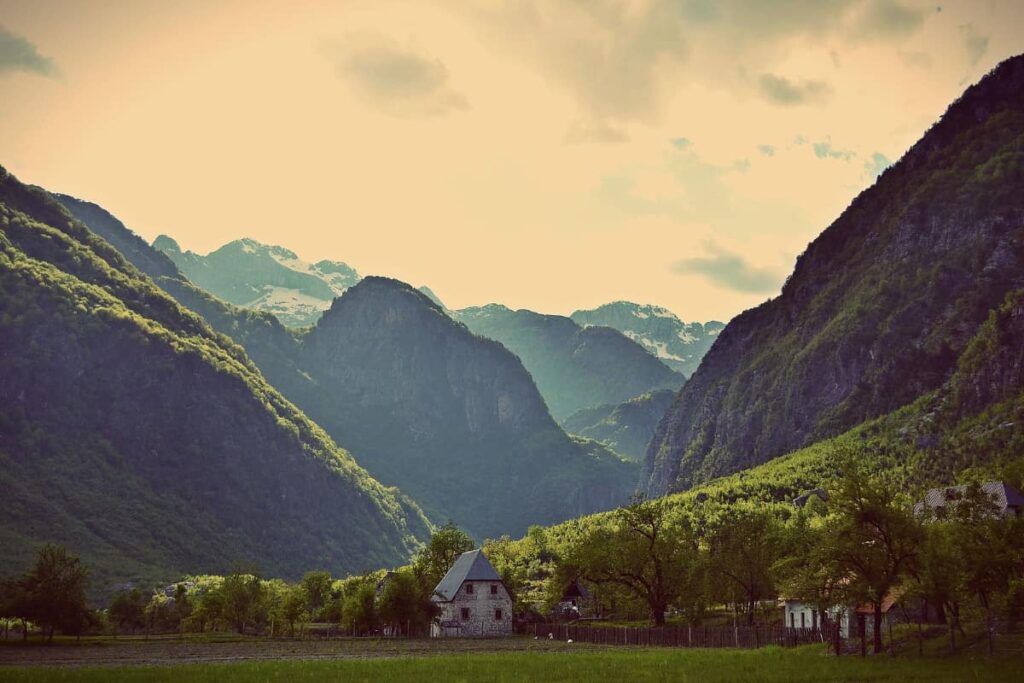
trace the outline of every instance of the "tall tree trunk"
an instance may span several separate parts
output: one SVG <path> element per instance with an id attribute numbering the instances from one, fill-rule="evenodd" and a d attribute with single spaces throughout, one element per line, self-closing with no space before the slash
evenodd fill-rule
<path id="1" fill-rule="evenodd" d="M 950 611 L 951 613 L 948 622 L 950 634 L 950 645 L 952 654 L 956 654 L 957 650 L 956 639 L 956 624 L 955 611 L 952 607 Z"/>
<path id="2" fill-rule="evenodd" d="M 882 651 L 882 622 L 881 599 L 874 603 L 873 626 L 873 650 L 874 654 L 880 654 Z"/>
<path id="3" fill-rule="evenodd" d="M 987 640 L 988 642 L 988 650 L 990 655 L 994 654 L 994 649 L 992 621 L 991 610 L 987 600 L 984 600 L 983 603 L 985 610 L 986 619 L 985 620 Z"/>

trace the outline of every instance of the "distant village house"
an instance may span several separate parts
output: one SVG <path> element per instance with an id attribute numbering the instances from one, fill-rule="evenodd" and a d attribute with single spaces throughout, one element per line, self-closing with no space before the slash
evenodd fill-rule
<path id="1" fill-rule="evenodd" d="M 1024 495 L 1013 486 L 1002 481 L 992 481 L 981 484 L 981 490 L 995 504 L 997 516 L 1004 518 L 1017 517 L 1024 515 Z M 943 517 L 956 506 L 966 493 L 968 486 L 961 485 L 930 489 L 926 494 L 923 501 L 917 503 L 914 508 L 915 515 L 919 516 L 923 514 L 926 509 L 932 511 L 936 517 Z"/>
<path id="2" fill-rule="evenodd" d="M 571 620 L 593 616 L 593 603 L 590 591 L 577 580 L 573 580 L 565 589 L 555 609 L 555 613 L 558 618 Z"/>
<path id="3" fill-rule="evenodd" d="M 431 636 L 486 637 L 511 635 L 513 631 L 512 614 L 513 603 L 511 595 L 498 574 L 481 550 L 477 549 L 462 554 L 447 572 L 435 589 L 433 600 L 442 612 L 431 627 Z"/>

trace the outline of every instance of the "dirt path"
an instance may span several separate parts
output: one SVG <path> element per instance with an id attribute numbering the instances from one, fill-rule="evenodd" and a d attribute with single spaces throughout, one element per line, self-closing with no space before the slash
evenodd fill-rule
<path id="1" fill-rule="evenodd" d="M 0 647 L 0 665 L 30 666 L 41 665 L 72 666 L 117 666 L 231 662 L 267 660 L 317 660 L 414 657 L 472 653 L 531 652 L 560 652 L 593 651 L 602 647 L 516 637 L 510 638 L 477 640 L 461 639 L 410 640 L 388 639 L 290 640 L 253 639 L 224 642 L 211 642 L 171 639 L 106 639 L 54 645 L 32 644 L 25 646 L 7 643 Z"/>

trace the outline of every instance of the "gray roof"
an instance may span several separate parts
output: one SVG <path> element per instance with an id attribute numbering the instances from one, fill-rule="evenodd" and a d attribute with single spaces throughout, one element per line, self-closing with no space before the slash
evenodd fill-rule
<path id="1" fill-rule="evenodd" d="M 1014 507 L 1024 507 L 1024 495 L 1014 487 L 1002 481 L 991 481 L 981 484 L 981 489 L 998 507 L 1001 512 Z M 967 489 L 967 485 L 961 485 L 930 489 L 926 494 L 924 501 L 915 505 L 915 512 L 920 513 L 925 505 L 930 509 L 941 508 L 951 504 L 955 506 Z"/>
<path id="2" fill-rule="evenodd" d="M 435 589 L 435 600 L 451 601 L 465 581 L 496 581 L 501 582 L 501 578 L 483 553 L 481 548 L 464 553 L 458 558 L 439 583 Z"/>

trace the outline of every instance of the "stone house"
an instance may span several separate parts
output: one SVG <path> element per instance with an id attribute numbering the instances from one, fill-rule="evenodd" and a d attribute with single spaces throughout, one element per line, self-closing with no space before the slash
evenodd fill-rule
<path id="1" fill-rule="evenodd" d="M 997 516 L 1004 518 L 1021 517 L 1024 513 L 1024 495 L 1013 486 L 1002 481 L 989 481 L 980 485 L 981 490 L 994 504 Z M 923 500 L 917 503 L 914 508 L 914 514 L 920 516 L 927 509 L 940 518 L 948 514 L 948 510 L 955 508 L 963 497 L 967 489 L 966 485 L 929 489 Z"/>
<path id="2" fill-rule="evenodd" d="M 593 616 L 593 603 L 590 591 L 577 580 L 573 580 L 565 589 L 554 611 L 558 618 L 570 620 Z"/>
<path id="3" fill-rule="evenodd" d="M 481 550 L 477 549 L 462 554 L 447 572 L 435 589 L 432 599 L 442 612 L 431 626 L 431 636 L 482 637 L 507 636 L 513 633 L 512 613 L 513 603 L 511 595 L 498 574 Z"/>
<path id="4" fill-rule="evenodd" d="M 819 605 L 807 600 L 796 598 L 783 598 L 783 619 L 785 627 L 793 629 L 818 629 L 830 625 L 839 624 L 840 638 L 858 638 L 862 629 L 869 640 L 873 633 L 873 608 L 872 604 L 856 605 L 831 605 L 821 612 Z M 883 598 L 881 609 L 884 628 L 895 618 L 895 609 L 898 605 L 902 592 L 898 589 L 893 589 Z"/>

